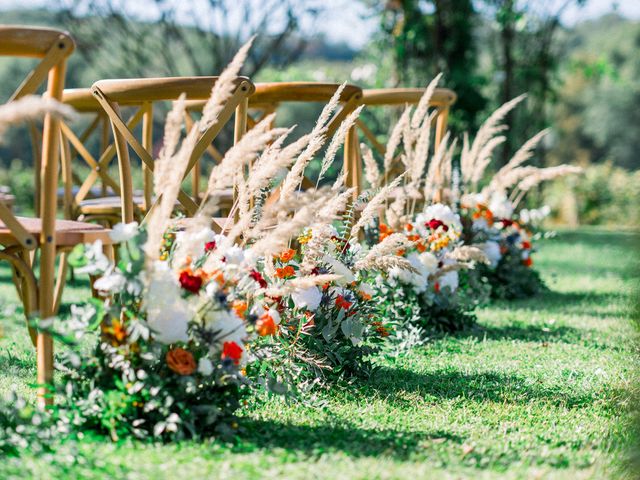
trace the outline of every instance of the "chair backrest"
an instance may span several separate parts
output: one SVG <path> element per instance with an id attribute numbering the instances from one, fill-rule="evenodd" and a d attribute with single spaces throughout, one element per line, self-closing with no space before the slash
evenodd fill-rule
<path id="1" fill-rule="evenodd" d="M 39 58 L 39 62 L 27 75 L 11 96 L 9 100 L 16 100 L 26 95 L 35 94 L 41 86 L 46 85 L 45 96 L 57 100 L 61 99 L 66 70 L 66 59 L 73 52 L 75 45 L 69 34 L 58 30 L 24 26 L 0 26 L 0 56 L 28 57 Z M 39 214 L 42 220 L 41 238 L 36 240 L 4 205 L 0 203 L 0 219 L 24 248 L 34 249 L 41 244 L 43 251 L 43 261 L 53 262 L 55 258 L 55 220 L 57 212 L 57 204 L 56 200 L 59 168 L 59 120 L 49 114 L 44 117 L 41 154 L 35 165 L 37 177 L 36 188 L 39 201 Z"/>
<path id="2" fill-rule="evenodd" d="M 341 84 L 333 83 L 305 82 L 274 82 L 272 83 L 255 83 L 255 91 L 249 98 L 248 103 L 247 128 L 250 129 L 284 103 L 328 103 Z M 332 136 L 345 118 L 361 104 L 362 94 L 362 89 L 358 86 L 347 84 L 340 95 L 340 107 L 329 121 L 327 128 L 327 137 Z M 344 164 L 347 174 L 346 185 L 356 187 L 356 197 L 359 193 L 357 150 L 355 129 L 352 129 L 347 135 L 344 148 Z M 188 109 L 194 111 L 201 110 L 203 102 L 188 102 Z M 314 182 L 304 177 L 302 183 L 302 188 L 309 188 L 314 186 Z M 221 156 L 219 152 L 211 152 L 214 158 Z"/>
<path id="3" fill-rule="evenodd" d="M 367 108 L 384 107 L 404 107 L 408 105 L 418 105 L 425 92 L 426 88 L 391 88 L 387 89 L 364 89 L 362 102 Z M 438 147 L 442 141 L 446 132 L 450 107 L 455 103 L 457 96 L 452 90 L 443 88 L 436 88 L 430 100 L 429 106 L 436 109 L 434 121 L 435 129 L 434 148 Z M 358 129 L 368 139 L 371 145 L 380 155 L 384 156 L 387 148 L 379 142 L 374 134 L 360 118 L 357 122 Z M 404 169 L 400 161 L 400 154 L 391 163 L 388 179 L 391 179 L 402 173 Z"/>
<path id="4" fill-rule="evenodd" d="M 386 89 L 369 89 L 363 90 L 363 97 L 362 102 L 367 108 L 382 107 L 403 107 L 407 105 L 417 105 L 425 92 L 425 88 L 390 88 Z M 440 143 L 446 132 L 450 107 L 454 104 L 457 98 L 456 94 L 452 90 L 443 88 L 438 88 L 434 92 L 429 103 L 430 107 L 436 108 L 437 112 L 434 120 L 435 126 L 435 139 L 434 143 L 436 148 Z M 374 149 L 378 151 L 381 155 L 385 155 L 385 146 L 379 143 L 375 135 L 361 119 L 357 121 L 358 128 L 369 141 Z"/>
<path id="5" fill-rule="evenodd" d="M 152 205 L 152 185 L 151 176 L 153 171 L 152 138 L 152 112 L 154 102 L 177 100 L 184 92 L 188 101 L 207 101 L 218 77 L 169 77 L 158 78 L 102 80 L 95 83 L 91 88 L 92 93 L 110 120 L 119 162 L 120 186 L 119 190 L 122 201 L 122 221 L 129 222 L 133 220 L 135 208 L 133 197 L 133 186 L 128 148 L 129 145 L 141 160 L 145 168 L 144 197 L 148 211 Z M 247 98 L 254 92 L 255 87 L 247 77 L 238 77 L 234 80 L 235 88 L 231 97 L 218 117 L 218 121 L 201 134 L 188 165 L 185 177 L 192 171 L 207 148 L 236 112 L 236 126 L 245 124 Z M 192 215 L 197 209 L 197 199 L 181 191 L 178 198 L 187 213 Z M 139 142 L 131 130 L 139 112 L 143 117 L 143 139 Z M 129 106 L 138 108 L 138 113 L 128 122 L 124 121 L 120 112 L 120 106 Z M 242 134 L 236 131 L 236 135 Z"/>
<path id="6" fill-rule="evenodd" d="M 118 191 L 117 185 L 109 175 L 106 167 L 115 155 L 115 148 L 110 139 L 110 125 L 108 117 L 92 93 L 90 88 L 75 88 L 63 90 L 62 101 L 84 117 L 89 117 L 89 121 L 83 125 L 83 130 L 76 134 L 68 122 L 61 120 L 61 160 L 63 187 L 62 198 L 63 210 L 66 218 L 75 220 L 78 216 L 77 206 L 90 195 L 95 196 L 105 196 L 109 193 L 113 194 Z M 89 175 L 79 174 L 75 166 L 79 165 L 77 157 L 81 158 L 90 170 Z M 97 155 L 91 151 L 91 142 L 96 136 L 98 145 Z M 97 189 L 97 180 L 101 180 L 101 188 Z M 138 116 L 136 123 L 141 120 Z"/>

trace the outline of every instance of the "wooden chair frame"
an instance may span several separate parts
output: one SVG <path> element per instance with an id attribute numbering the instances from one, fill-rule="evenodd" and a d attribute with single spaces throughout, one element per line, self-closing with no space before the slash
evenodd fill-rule
<path id="1" fill-rule="evenodd" d="M 61 121 L 61 157 L 63 188 L 62 197 L 63 210 L 66 218 L 74 220 L 80 218 L 84 220 L 103 220 L 97 216 L 83 215 L 80 206 L 83 201 L 91 196 L 105 196 L 110 192 L 115 195 L 119 190 L 119 186 L 116 180 L 109 176 L 107 166 L 116 154 L 115 147 L 110 140 L 111 135 L 109 118 L 102 109 L 99 103 L 93 96 L 89 87 L 63 90 L 62 101 L 78 112 L 91 117 L 88 126 L 77 135 L 66 121 Z M 90 174 L 83 180 L 72 170 L 78 156 L 83 160 L 91 170 Z M 99 154 L 97 158 L 90 152 L 86 145 L 92 136 L 99 136 Z M 135 125 L 134 121 L 139 122 L 140 116 L 130 120 L 132 129 Z M 95 185 L 101 180 L 101 187 L 99 192 L 95 192 Z M 113 220 L 107 215 L 104 220 Z M 74 195 L 74 186 L 78 187 Z"/>
<path id="2" fill-rule="evenodd" d="M 362 103 L 369 108 L 374 107 L 402 107 L 406 105 L 417 105 L 425 92 L 425 88 L 391 88 L 387 89 L 367 89 L 363 90 L 363 94 Z M 437 88 L 434 92 L 429 105 L 436 108 L 437 112 L 434 120 L 435 126 L 435 135 L 434 144 L 436 148 L 440 145 L 445 134 L 446 134 L 449 112 L 451 107 L 455 102 L 457 98 L 456 94 L 452 90 L 443 88 Z M 374 134 L 360 118 L 356 123 L 358 130 L 368 139 L 372 146 L 380 155 L 384 156 L 387 148 L 379 142 Z M 397 157 L 392 164 L 392 168 L 397 166 L 400 157 Z"/>
<path id="3" fill-rule="evenodd" d="M 276 111 L 280 104 L 289 102 L 296 103 L 327 103 L 338 89 L 341 84 L 312 82 L 274 82 L 272 83 L 255 83 L 255 92 L 248 98 L 247 111 L 256 111 L 257 117 L 247 113 L 245 128 L 251 129 L 268 115 Z M 331 137 L 336 131 L 343 120 L 361 104 L 362 88 L 348 84 L 343 91 L 340 100 L 341 107 L 328 122 L 326 137 Z M 355 126 L 350 129 L 345 140 L 344 153 L 344 166 L 347 173 L 346 185 L 356 187 L 355 197 L 360 193 L 360 187 L 355 183 L 358 177 L 356 172 L 359 167 Z M 187 113 L 201 110 L 204 104 L 200 101 L 187 102 Z M 310 188 L 315 185 L 305 176 L 302 184 L 302 188 Z M 215 159 L 222 158 L 221 153 L 214 149 L 210 149 L 209 153 Z M 193 121 L 190 115 L 188 121 Z"/>
<path id="4" fill-rule="evenodd" d="M 9 262 L 13 271 L 14 281 L 27 317 L 37 313 L 42 319 L 54 316 L 58 308 L 65 279 L 66 259 L 61 259 L 56 281 L 55 263 L 58 252 L 64 256 L 74 245 L 99 238 L 108 241 L 107 232 L 100 227 L 87 225 L 78 222 L 56 221 L 59 164 L 60 120 L 48 113 L 43 121 L 41 157 L 36 163 L 39 219 L 30 219 L 14 216 L 6 206 L 0 203 L 0 244 L 4 247 L 0 252 L 0 259 Z M 67 33 L 51 29 L 17 26 L 0 26 L 0 56 L 31 57 L 41 59 L 9 99 L 11 101 L 36 92 L 41 85 L 46 85 L 46 96 L 60 101 L 64 85 L 67 58 L 74 51 L 74 42 Z M 40 404 L 52 403 L 52 396 L 46 387 L 53 382 L 53 342 L 51 336 L 29 330 L 37 350 L 37 369 L 38 395 Z M 35 252 L 40 249 L 40 272 L 37 278 L 34 270 Z"/>
<path id="5" fill-rule="evenodd" d="M 144 191 L 145 209 L 147 213 L 156 205 L 159 199 L 152 199 L 152 185 L 153 157 L 151 152 L 152 142 L 152 121 L 153 103 L 160 101 L 174 101 L 184 92 L 189 100 L 205 101 L 209 96 L 217 77 L 171 77 L 167 78 L 104 80 L 96 82 L 90 90 L 110 120 L 119 167 L 121 206 L 121 221 L 132 222 L 137 214 L 141 218 L 141 212 L 136 212 L 137 207 L 133 199 L 133 184 L 131 174 L 131 165 L 128 148 L 130 146 L 143 163 L 145 174 Z M 232 95 L 220 114 L 217 121 L 200 135 L 188 164 L 185 178 L 194 169 L 198 160 L 208 148 L 224 126 L 235 113 L 236 141 L 243 134 L 246 127 L 247 99 L 254 91 L 255 87 L 247 77 L 238 77 L 235 81 L 236 86 Z M 188 215 L 193 215 L 198 208 L 197 197 L 193 198 L 181 189 L 177 198 Z M 139 111 L 127 122 L 122 118 L 120 106 L 135 106 Z M 143 137 L 142 142 L 135 138 L 131 128 L 138 122 L 138 114 L 143 118 Z M 106 161 L 107 150 L 97 164 L 101 169 Z M 94 177 L 99 176 L 99 171 L 95 171 Z"/>

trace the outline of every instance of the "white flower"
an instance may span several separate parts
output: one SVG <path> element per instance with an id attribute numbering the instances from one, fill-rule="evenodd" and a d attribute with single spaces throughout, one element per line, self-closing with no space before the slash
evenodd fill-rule
<path id="1" fill-rule="evenodd" d="M 85 256 L 87 260 L 87 265 L 76 269 L 76 273 L 94 275 L 105 272 L 109 267 L 110 261 L 103 251 L 103 244 L 101 240 L 97 240 L 92 244 L 86 245 Z"/>
<path id="2" fill-rule="evenodd" d="M 187 330 L 189 321 L 193 318 L 193 305 L 181 297 L 178 283 L 169 271 L 154 270 L 145 301 L 145 306 L 149 327 L 154 331 L 156 340 L 162 343 L 167 344 L 178 342 L 184 342 L 188 340 Z"/>
<path id="3" fill-rule="evenodd" d="M 472 226 L 472 230 L 475 231 L 485 231 L 489 230 L 489 226 L 487 220 L 484 218 L 481 218 L 473 220 Z"/>
<path id="4" fill-rule="evenodd" d="M 372 298 L 375 292 L 372 286 L 367 283 L 360 283 L 357 288 L 359 293 L 360 293 L 363 298 Z"/>
<path id="5" fill-rule="evenodd" d="M 125 287 L 126 283 L 126 279 L 119 270 L 115 270 L 111 268 L 101 277 L 94 282 L 93 287 L 98 291 L 108 293 L 116 293 L 121 291 Z"/>
<path id="6" fill-rule="evenodd" d="M 428 283 L 428 278 L 429 272 L 416 253 L 412 253 L 407 256 L 407 259 L 413 268 L 417 270 L 418 273 L 396 267 L 392 267 L 389 271 L 389 276 L 392 278 L 397 278 L 402 284 L 411 285 L 416 293 L 421 293 L 426 290 Z"/>
<path id="7" fill-rule="evenodd" d="M 475 208 L 479 204 L 483 205 L 487 203 L 487 200 L 484 194 L 480 193 L 470 193 L 462 196 L 460 203 L 463 208 L 467 208 L 471 209 Z"/>
<path id="8" fill-rule="evenodd" d="M 551 210 L 549 206 L 546 205 L 538 209 L 534 209 L 530 210 L 524 209 L 519 212 L 519 217 L 522 222 L 526 224 L 537 224 L 550 214 Z"/>
<path id="9" fill-rule="evenodd" d="M 293 292 L 291 296 L 293 300 L 296 307 L 300 309 L 304 308 L 311 311 L 315 311 L 318 307 L 320 303 L 322 298 L 322 294 L 316 285 L 305 289 L 297 290 Z"/>
<path id="10" fill-rule="evenodd" d="M 132 222 L 127 224 L 123 223 L 119 223 L 114 226 L 110 233 L 110 238 L 116 243 L 125 242 L 131 239 L 137 234 L 138 228 L 138 222 Z"/>
<path id="11" fill-rule="evenodd" d="M 211 375 L 213 372 L 213 366 L 212 362 L 208 359 L 204 357 L 203 357 L 199 359 L 198 364 L 197 371 L 201 374 L 207 376 Z"/>
<path id="12" fill-rule="evenodd" d="M 355 67 L 351 73 L 351 79 L 356 82 L 365 82 L 372 81 L 377 71 L 377 66 L 372 63 L 368 63 L 363 65 Z"/>
<path id="13" fill-rule="evenodd" d="M 423 212 L 416 217 L 416 222 L 421 226 L 433 219 L 439 220 L 449 227 L 457 231 L 461 231 L 462 227 L 459 215 L 452 210 L 449 206 L 438 203 L 438 204 L 429 205 Z"/>
<path id="14" fill-rule="evenodd" d="M 280 325 L 281 317 L 279 313 L 276 309 L 270 308 L 265 313 L 266 315 L 271 317 L 276 325 Z"/>
<path id="15" fill-rule="evenodd" d="M 232 265 L 241 265 L 244 261 L 245 257 L 243 249 L 235 245 L 230 247 L 224 251 L 224 255 L 226 263 Z"/>
<path id="16" fill-rule="evenodd" d="M 439 285 L 440 289 L 449 288 L 452 293 L 456 291 L 458 287 L 459 283 L 459 276 L 457 271 L 450 271 L 441 276 L 438 280 Z"/>
<path id="17" fill-rule="evenodd" d="M 438 260 L 435 255 L 430 252 L 424 251 L 426 252 L 421 253 L 418 258 L 426 273 L 426 277 L 436 272 L 438 268 Z"/>
<path id="18" fill-rule="evenodd" d="M 495 268 L 502 257 L 499 243 L 494 241 L 488 241 L 478 245 L 478 247 L 485 253 L 489 260 L 492 268 Z"/>
<path id="19" fill-rule="evenodd" d="M 494 192 L 491 197 L 488 209 L 491 211 L 495 218 L 508 219 L 512 218 L 513 212 L 513 205 L 509 200 L 504 192 Z"/>
<path id="20" fill-rule="evenodd" d="M 246 336 L 246 331 L 244 323 L 236 314 L 226 309 L 219 309 L 215 310 L 210 310 L 205 316 L 205 324 L 208 329 L 219 332 L 219 346 L 221 347 L 226 341 L 234 341 L 240 345 Z"/>
<path id="21" fill-rule="evenodd" d="M 355 281 L 355 276 L 348 267 L 338 260 L 326 254 L 323 258 L 324 262 L 331 266 L 333 273 L 341 276 L 342 278 L 338 279 L 337 283 L 344 285 L 351 283 Z"/>
<path id="22" fill-rule="evenodd" d="M 182 255 L 188 255 L 195 259 L 200 258 L 205 252 L 205 244 L 213 240 L 216 235 L 210 228 L 202 228 L 201 230 L 194 232 L 179 231 L 176 235 L 176 244 L 184 254 Z"/>

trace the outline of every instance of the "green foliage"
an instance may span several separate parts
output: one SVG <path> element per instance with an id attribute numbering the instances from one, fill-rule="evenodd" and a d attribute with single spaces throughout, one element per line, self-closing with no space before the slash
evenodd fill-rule
<path id="1" fill-rule="evenodd" d="M 538 295 L 547 289 L 538 271 L 530 266 L 523 265 L 520 250 L 513 247 L 503 255 L 495 268 L 490 268 L 486 266 L 480 266 L 478 273 L 487 279 L 487 283 L 490 285 L 491 297 L 495 299 L 510 300 L 527 298 Z"/>
<path id="2" fill-rule="evenodd" d="M 611 161 L 600 165 L 594 165 L 587 167 L 582 175 L 573 183 L 572 188 L 568 190 L 565 182 L 555 182 L 545 186 L 543 193 L 544 202 L 551 206 L 553 210 L 562 212 L 568 205 L 567 195 L 571 196 L 575 205 L 577 218 L 581 224 L 618 226 L 632 227 L 640 224 L 640 188 L 640 170 L 632 171 L 614 166 Z"/>
<path id="3" fill-rule="evenodd" d="M 429 478 L 619 478 L 628 452 L 637 455 L 632 416 L 638 391 L 637 332 L 632 325 L 630 305 L 637 295 L 638 235 L 593 229 L 560 233 L 552 242 L 542 241 L 535 260 L 552 289 L 533 299 L 498 303 L 478 310 L 478 327 L 464 334 L 443 336 L 413 350 L 413 354 L 378 359 L 379 368 L 369 380 L 317 391 L 310 403 L 288 403 L 277 397 L 251 403 L 239 411 L 242 420 L 234 443 L 186 441 L 175 444 L 123 441 L 114 444 L 105 438 L 71 438 L 61 435 L 54 454 L 44 455 L 30 448 L 21 449 L 21 458 L 3 458 L 0 462 L 0 477 L 9 480 L 31 478 L 75 478 L 79 479 L 173 477 L 206 478 L 224 473 L 238 479 L 260 478 L 270 474 L 291 479 L 307 479 L 312 469 L 318 479 Z M 24 328 L 24 320 L 18 312 L 3 319 L 4 337 L 0 341 L 0 390 L 6 394 L 14 383 L 23 391 L 33 379 L 35 354 Z M 65 299 L 66 303 L 87 296 L 88 286 L 72 283 Z M 0 299 L 11 304 L 17 304 L 9 281 L 0 284 Z M 0 275 L 7 277 L 9 268 L 2 267 Z M 634 478 L 634 469 L 626 477 Z"/>
<path id="4" fill-rule="evenodd" d="M 486 101 L 480 90 L 485 81 L 477 72 L 477 46 L 473 40 L 477 13 L 471 0 L 420 1 L 414 0 L 404 0 L 397 2 L 388 2 L 381 15 L 381 37 L 378 48 L 378 57 L 384 57 L 390 49 L 394 60 L 394 68 L 385 86 L 423 86 L 440 71 L 445 73 L 444 85 L 455 90 L 458 96 L 457 107 L 453 112 L 452 123 L 462 130 L 475 126 L 476 115 L 485 107 Z"/>

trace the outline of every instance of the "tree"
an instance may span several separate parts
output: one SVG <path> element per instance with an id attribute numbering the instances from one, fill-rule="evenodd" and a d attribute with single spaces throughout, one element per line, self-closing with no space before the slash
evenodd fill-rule
<path id="1" fill-rule="evenodd" d="M 513 0 L 485 0 L 483 11 L 487 20 L 498 26 L 492 35 L 494 44 L 493 69 L 500 73 L 501 85 L 499 99 L 504 103 L 519 94 L 525 92 L 529 93 L 529 103 L 532 113 L 527 112 L 526 117 L 513 112 L 506 117 L 505 123 L 509 128 L 506 141 L 502 149 L 502 164 L 506 163 L 515 151 L 525 140 L 536 132 L 548 126 L 548 117 L 547 110 L 551 101 L 555 100 L 555 86 L 561 52 L 557 38 L 562 26 L 561 19 L 566 9 L 573 5 L 583 5 L 585 0 L 564 0 L 560 2 L 552 0 L 541 0 L 537 2 L 517 2 Z"/>
<path id="2" fill-rule="evenodd" d="M 467 129 L 475 127 L 477 114 L 484 108 L 486 101 L 480 92 L 485 80 L 477 73 L 477 52 L 474 40 L 474 32 L 477 16 L 472 0 L 392 0 L 384 3 L 369 0 L 368 4 L 372 7 L 376 7 L 381 19 L 381 32 L 380 47 L 382 51 L 389 49 L 393 52 L 395 68 L 395 76 L 392 80 L 393 86 L 423 86 L 440 71 L 444 73 L 443 85 L 452 89 L 459 95 L 452 123 L 460 129 Z"/>
<path id="3" fill-rule="evenodd" d="M 63 0 L 58 11 L 58 18 L 72 33 L 77 42 L 77 50 L 89 67 L 91 78 L 83 78 L 83 83 L 88 84 L 98 78 L 145 76 L 216 75 L 224 68 L 240 45 L 253 35 L 258 37 L 242 72 L 252 77 L 268 62 L 286 66 L 304 50 L 305 38 L 296 35 L 300 27 L 299 18 L 312 19 L 321 11 L 317 1 L 298 2 L 294 0 L 266 0 L 262 2 L 247 0 L 206 0 L 199 2 L 182 2 L 171 0 L 154 0 L 147 2 L 123 2 L 116 0 Z"/>

